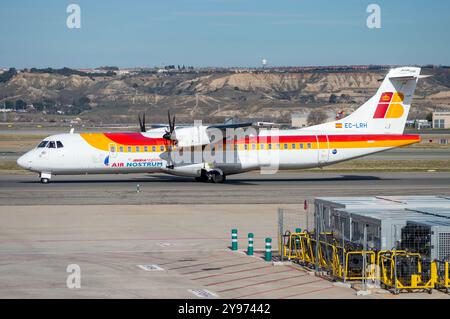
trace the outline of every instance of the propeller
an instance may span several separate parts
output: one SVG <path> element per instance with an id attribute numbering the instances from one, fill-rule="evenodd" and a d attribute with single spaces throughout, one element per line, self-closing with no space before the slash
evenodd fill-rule
<path id="1" fill-rule="evenodd" d="M 171 157 L 172 147 L 177 144 L 177 140 L 174 138 L 173 134 L 175 130 L 175 118 L 176 120 L 175 114 L 171 119 L 170 110 L 168 110 L 168 118 L 169 130 L 166 129 L 165 133 L 162 137 L 170 141 L 172 145 L 169 147 L 167 165 L 166 167 L 169 169 L 173 169 L 174 168 L 174 164 Z"/>
<path id="2" fill-rule="evenodd" d="M 170 111 L 168 111 L 168 116 L 169 130 L 166 130 L 164 135 L 162 137 L 168 140 L 173 141 L 176 143 L 176 141 L 173 137 L 173 134 L 175 130 L 175 121 L 176 117 L 174 114 L 173 118 L 171 118 Z"/>
<path id="3" fill-rule="evenodd" d="M 140 114 L 138 114 L 139 125 L 140 127 L 140 132 L 146 132 L 145 116 L 145 112 L 144 111 L 142 118 L 142 120 Z"/>

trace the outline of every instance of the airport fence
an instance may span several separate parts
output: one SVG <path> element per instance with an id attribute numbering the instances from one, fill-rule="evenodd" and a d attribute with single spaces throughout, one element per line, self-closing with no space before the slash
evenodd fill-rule
<path id="1" fill-rule="evenodd" d="M 278 240 L 278 246 L 277 252 L 274 257 L 281 261 L 285 261 L 285 255 L 283 252 L 284 239 L 292 233 L 297 232 L 307 231 L 314 227 L 314 206 L 309 202 L 305 200 L 303 207 L 299 209 L 287 208 L 278 208 L 277 234 Z"/>
<path id="2" fill-rule="evenodd" d="M 401 292 L 424 291 L 431 293 L 433 289 L 439 289 L 448 293 L 450 289 L 450 280 L 449 257 L 447 251 L 443 252 L 446 246 L 446 242 L 442 244 L 438 242 L 439 237 L 428 225 L 411 223 L 394 225 L 387 231 L 381 233 L 381 229 L 364 223 L 359 231 L 357 223 L 352 223 L 350 239 L 345 238 L 334 232 L 322 228 L 323 223 L 320 214 L 315 214 L 306 209 L 301 213 L 292 210 L 279 208 L 278 212 L 279 242 L 278 256 L 280 261 L 293 261 L 305 267 L 315 271 L 318 275 L 327 277 L 333 280 L 348 282 L 359 285 L 361 290 L 366 290 L 370 288 L 384 288 L 396 294 Z M 320 230 L 313 226 L 319 225 Z M 310 219 L 312 223 L 308 225 Z"/>

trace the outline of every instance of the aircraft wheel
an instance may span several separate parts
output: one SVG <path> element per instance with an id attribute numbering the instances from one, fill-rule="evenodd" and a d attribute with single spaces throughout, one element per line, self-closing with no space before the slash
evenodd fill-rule
<path id="1" fill-rule="evenodd" d="M 46 184 L 50 183 L 50 179 L 46 178 L 41 178 L 40 181 L 42 184 Z"/>
<path id="2" fill-rule="evenodd" d="M 225 175 L 218 173 L 220 172 L 214 171 L 212 171 L 210 176 L 211 182 L 216 183 L 222 183 L 226 180 Z"/>

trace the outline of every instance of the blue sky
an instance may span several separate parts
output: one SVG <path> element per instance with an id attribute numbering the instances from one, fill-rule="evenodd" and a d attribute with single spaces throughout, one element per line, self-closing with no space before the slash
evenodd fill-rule
<path id="1" fill-rule="evenodd" d="M 270 65 L 301 65 L 390 64 L 439 64 L 450 65 L 450 0 L 388 0 L 384 1 L 340 0 L 168 0 L 126 1 L 102 0 L 24 0 L 4 1 L 0 1 L 0 67 L 94 67 L 104 65 L 114 65 L 125 67 L 177 64 L 200 66 L 258 66 L 262 58 L 266 58 Z M 366 25 L 366 7 L 373 2 L 381 6 L 382 29 L 369 29 Z M 68 29 L 66 25 L 66 8 L 71 2 L 81 6 L 81 29 Z"/>

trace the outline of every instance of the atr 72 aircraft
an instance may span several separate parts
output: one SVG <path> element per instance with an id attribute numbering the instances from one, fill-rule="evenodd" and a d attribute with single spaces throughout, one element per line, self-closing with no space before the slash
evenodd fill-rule
<path id="1" fill-rule="evenodd" d="M 279 130 L 256 128 L 251 123 L 214 125 L 210 126 L 198 125 L 186 127 L 175 127 L 175 118 L 169 120 L 169 127 L 146 130 L 141 122 L 141 132 L 111 133 L 72 133 L 53 135 L 46 138 L 36 147 L 17 159 L 18 165 L 28 170 L 39 173 L 41 183 L 48 183 L 53 175 L 144 173 L 165 173 L 173 175 L 193 177 L 198 181 L 224 182 L 227 175 L 236 174 L 270 166 L 276 169 L 300 169 L 325 166 L 375 153 L 419 142 L 421 138 L 417 135 L 403 135 L 404 128 L 418 79 L 424 77 L 420 75 L 420 68 L 412 67 L 400 67 L 389 71 L 375 95 L 349 116 L 332 122 L 299 129 Z M 229 133 L 234 129 L 245 131 L 244 135 Z"/>

